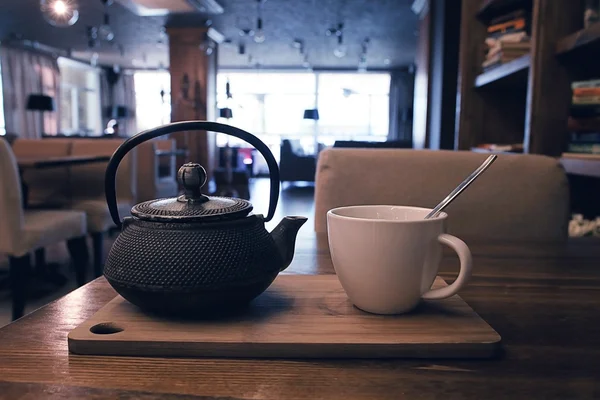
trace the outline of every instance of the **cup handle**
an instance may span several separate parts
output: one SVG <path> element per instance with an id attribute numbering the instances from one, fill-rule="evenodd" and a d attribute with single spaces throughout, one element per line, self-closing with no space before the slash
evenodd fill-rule
<path id="1" fill-rule="evenodd" d="M 447 234 L 440 234 L 437 239 L 441 243 L 446 245 L 453 249 L 458 255 L 460 262 L 460 269 L 459 274 L 455 281 L 450 285 L 445 287 L 427 291 L 422 297 L 423 299 L 434 300 L 444 299 L 455 295 L 458 291 L 464 287 L 471 276 L 472 268 L 472 255 L 467 245 L 460 239 L 454 236 Z"/>

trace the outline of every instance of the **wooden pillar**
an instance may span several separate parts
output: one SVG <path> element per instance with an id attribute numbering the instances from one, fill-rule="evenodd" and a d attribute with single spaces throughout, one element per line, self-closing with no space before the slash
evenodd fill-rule
<path id="1" fill-rule="evenodd" d="M 211 92 L 216 90 L 217 53 L 216 48 L 210 56 L 200 49 L 201 44 L 205 41 L 208 27 L 167 27 L 166 31 L 169 37 L 170 55 L 172 121 L 209 120 L 215 120 L 215 100 L 216 94 Z M 199 132 L 187 132 L 171 135 L 176 140 L 178 149 L 184 149 L 189 152 L 187 157 L 178 159 L 178 165 L 188 161 L 200 163 L 207 171 L 209 181 L 212 177 L 215 164 L 215 133 L 201 131 Z M 208 184 L 203 189 L 208 190 Z"/>

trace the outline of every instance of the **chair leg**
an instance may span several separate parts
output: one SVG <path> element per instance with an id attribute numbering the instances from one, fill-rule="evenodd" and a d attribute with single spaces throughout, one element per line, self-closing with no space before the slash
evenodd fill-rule
<path id="1" fill-rule="evenodd" d="M 103 246 L 104 236 L 102 232 L 92 233 L 93 247 L 93 257 L 94 269 L 95 277 L 99 277 L 103 275 L 104 256 L 103 251 Z"/>
<path id="2" fill-rule="evenodd" d="M 44 248 L 40 248 L 36 250 L 35 251 L 35 264 L 34 264 L 36 272 L 41 272 L 45 270 L 46 266 L 45 255 L 45 250 Z"/>
<path id="3" fill-rule="evenodd" d="M 12 317 L 13 321 L 23 316 L 24 314 L 27 295 L 28 283 L 31 273 L 31 263 L 30 254 L 20 257 L 9 257 L 9 262 L 10 280 L 12 296 Z"/>
<path id="4" fill-rule="evenodd" d="M 74 268 L 76 276 L 76 281 L 79 287 L 86 283 L 86 274 L 87 266 L 89 262 L 89 254 L 87 246 L 86 237 L 80 237 L 71 239 L 67 241 L 67 245 L 69 252 L 71 256 L 72 264 Z"/>

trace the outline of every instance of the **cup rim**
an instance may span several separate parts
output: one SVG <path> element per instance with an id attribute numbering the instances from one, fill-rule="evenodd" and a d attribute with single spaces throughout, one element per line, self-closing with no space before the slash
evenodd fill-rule
<path id="1" fill-rule="evenodd" d="M 394 205 L 379 204 L 375 205 L 358 205 L 337 207 L 329 210 L 327 213 L 327 218 L 335 218 L 344 220 L 380 223 L 409 224 L 435 223 L 446 219 L 448 215 L 442 211 L 435 218 L 414 220 L 393 220 L 358 217 L 336 214 L 337 211 L 343 210 L 361 208 L 391 207 L 396 208 L 416 210 L 427 211 L 431 211 L 432 208 L 419 207 L 415 206 L 402 206 Z"/>

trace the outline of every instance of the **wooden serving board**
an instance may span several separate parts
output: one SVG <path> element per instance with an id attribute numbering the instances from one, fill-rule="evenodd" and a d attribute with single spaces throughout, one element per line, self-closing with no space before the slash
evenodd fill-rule
<path id="1" fill-rule="evenodd" d="M 381 316 L 363 312 L 351 304 L 335 275 L 280 275 L 266 292 L 254 300 L 244 313 L 220 320 L 200 321 L 170 320 L 145 314 L 135 306 L 118 296 L 70 333 L 68 337 L 70 352 L 78 354 L 132 356 L 220 357 L 318 358 L 484 358 L 493 356 L 500 345 L 500 336 L 458 296 L 439 301 L 424 302 L 411 313 L 395 316 Z M 447 284 L 438 277 L 433 287 L 441 287 Z"/>

